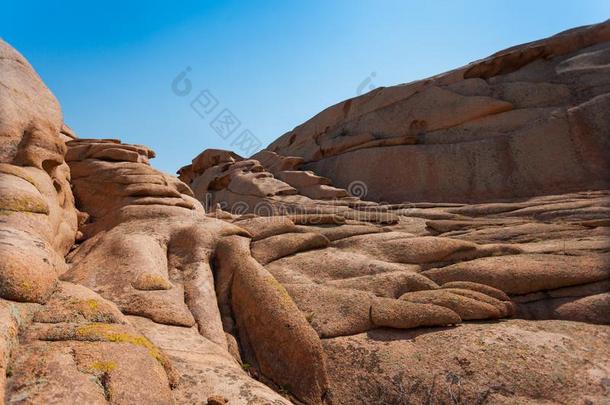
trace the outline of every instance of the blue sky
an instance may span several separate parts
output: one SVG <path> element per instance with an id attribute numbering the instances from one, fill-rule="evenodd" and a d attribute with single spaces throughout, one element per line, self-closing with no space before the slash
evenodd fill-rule
<path id="1" fill-rule="evenodd" d="M 44 2 L 23 0 L 4 3 L 0 16 L 0 35 L 26 56 L 62 104 L 65 120 L 82 137 L 110 137 L 150 146 L 158 153 L 153 165 L 172 173 L 206 148 L 240 149 L 234 142 L 246 128 L 265 145 L 330 105 L 356 95 L 362 87 L 395 85 L 423 78 L 460 66 L 509 46 L 541 38 L 575 26 L 600 22 L 610 17 L 610 0 L 581 1 L 488 0 L 482 1 L 297 1 L 223 2 L 201 1 L 165 2 L 158 1 Z M 233 134 L 217 134 L 209 124 L 227 108 L 241 124 Z M 213 97 L 216 108 L 200 116 L 189 105 L 204 90 Z M 173 79 L 188 66 L 191 93 L 179 97 L 172 90 Z"/>

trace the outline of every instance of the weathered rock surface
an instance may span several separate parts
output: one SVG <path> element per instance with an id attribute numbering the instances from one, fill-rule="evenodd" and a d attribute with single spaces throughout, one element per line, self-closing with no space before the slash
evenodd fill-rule
<path id="1" fill-rule="evenodd" d="M 122 144 L 115 140 L 81 140 L 62 122 L 60 106 L 24 59 L 4 42 L 0 42 L 0 84 L 9 91 L 0 93 L 0 237 L 0 331 L 0 403 L 23 404 L 53 403 L 134 404 L 204 403 L 220 395 L 233 403 L 289 403 L 282 396 L 250 377 L 230 353 L 229 346 L 238 358 L 234 338 L 224 332 L 216 297 L 210 261 L 217 243 L 223 236 L 247 234 L 243 229 L 208 216 L 187 186 L 174 177 L 163 174 L 147 165 L 154 152 L 143 146 Z M 142 318 L 126 318 L 123 314 L 138 315 L 166 324 L 170 331 L 181 326 L 176 335 L 195 334 L 194 344 L 207 349 L 190 354 L 188 367 L 176 367 L 185 358 L 168 356 L 159 347 L 171 349 Z M 155 343 L 138 331 L 146 332 Z"/>
<path id="2" fill-rule="evenodd" d="M 295 305 L 320 338 L 327 367 L 328 395 L 334 403 L 362 403 L 363 398 L 399 403 L 454 400 L 503 402 L 557 399 L 557 393 L 540 394 L 556 384 L 546 372 L 533 368 L 534 387 L 517 388 L 493 381 L 490 376 L 479 379 L 471 369 L 467 374 L 451 368 L 438 370 L 446 380 L 438 388 L 435 374 L 410 375 L 418 384 L 405 383 L 409 378 L 399 365 L 377 367 L 379 359 L 403 359 L 402 348 L 390 350 L 384 339 L 369 339 L 359 347 L 350 338 L 391 335 L 392 339 L 409 341 L 409 332 L 393 332 L 383 328 L 419 330 L 423 327 L 465 324 L 455 329 L 445 329 L 449 341 L 462 340 L 462 330 L 470 330 L 470 321 L 516 317 L 532 321 L 513 321 L 516 326 L 504 330 L 492 324 L 478 325 L 485 330 L 489 326 L 489 343 L 514 334 L 531 340 L 540 335 L 556 336 L 553 328 L 560 327 L 565 339 L 576 340 L 579 333 L 592 334 L 597 345 L 607 336 L 609 272 L 607 214 L 608 191 L 601 190 L 492 203 L 471 204 L 449 203 L 441 204 L 427 203 L 386 205 L 372 204 L 344 208 L 334 214 L 335 221 L 293 223 L 298 216 L 269 211 L 266 218 L 237 211 L 218 215 L 250 232 L 252 257 L 263 265 L 293 309 Z M 572 388 L 603 385 L 607 374 L 607 354 L 600 352 L 595 375 L 577 387 L 571 382 Z M 366 213 L 371 218 L 392 216 L 397 219 L 389 224 L 346 219 L 348 212 Z M 366 388 L 349 394 L 343 384 L 346 375 L 361 378 Z M 363 363 L 354 367 L 337 360 L 335 350 L 348 357 L 362 352 Z M 505 362 L 512 361 L 507 350 L 521 351 L 524 343 L 511 336 L 507 343 Z M 539 350 L 529 350 L 525 356 L 558 356 L 551 347 L 545 346 Z M 227 183 L 206 191 L 209 198 L 223 195 Z M 570 368 L 563 377 L 567 381 L 577 377 L 577 368 Z M 582 330 L 568 321 L 578 321 L 596 324 Z M 594 401 L 604 397 L 604 390 L 587 393 Z M 268 197 L 251 195 L 250 204 L 258 204 Z M 331 345 L 343 339 L 348 349 L 337 349 Z M 475 351 L 475 344 L 467 340 L 465 351 Z M 528 378 L 528 372 L 514 372 L 517 379 Z M 544 319 L 560 319 L 562 323 L 543 323 Z M 473 360 L 464 355 L 457 365 Z M 271 178 L 270 169 L 263 167 L 266 178 Z M 562 356 L 562 364 L 571 360 Z"/>
<path id="3" fill-rule="evenodd" d="M 147 148 L 111 141 L 75 140 L 69 142 L 67 158 L 75 176 L 73 182 L 77 204 L 89 213 L 87 221 L 81 224 L 86 239 L 67 256 L 71 267 L 61 278 L 89 287 L 117 304 L 123 313 L 133 315 L 132 322 L 162 348 L 172 350 L 174 362 L 190 362 L 177 370 L 178 386 L 172 393 L 172 398 L 181 404 L 218 395 L 239 403 L 284 401 L 279 395 L 249 377 L 230 353 L 238 332 L 229 326 L 234 322 L 232 312 L 224 314 L 227 319 L 222 319 L 215 287 L 215 277 L 224 277 L 221 272 L 231 273 L 230 286 L 245 270 L 238 262 L 216 271 L 213 267 L 213 258 L 221 260 L 220 256 L 238 256 L 231 248 L 225 253 L 218 253 L 218 245 L 228 237 L 250 236 L 245 230 L 222 220 L 206 216 L 201 204 L 193 198 L 190 189 L 177 179 L 159 172 L 148 165 L 148 158 L 154 156 Z M 254 290 L 234 291 L 231 296 L 233 306 L 239 300 L 249 300 L 257 290 L 255 283 Z M 322 398 L 323 388 L 311 394 L 306 386 L 302 391 L 295 388 L 294 393 L 315 402 Z M 251 343 L 252 352 L 259 357 L 266 353 L 264 340 Z M 187 357 L 175 351 L 183 337 L 189 351 L 193 345 L 194 353 Z M 274 362 L 275 366 L 286 367 L 289 358 Z M 295 383 L 298 379 L 289 377 L 284 383 Z M 268 377 L 276 381 L 280 374 Z M 102 198 L 112 194 L 112 199 Z"/>
<path id="4" fill-rule="evenodd" d="M 373 398 L 374 403 L 397 404 L 442 403 L 537 404 L 560 403 L 570 404 L 607 402 L 609 362 L 608 328 L 575 322 L 511 320 L 499 323 L 472 323 L 453 328 L 425 328 L 407 331 L 383 329 L 351 336 L 323 340 L 328 359 L 332 398 L 340 398 L 339 403 L 363 403 L 362 398 Z M 345 378 L 346 370 L 350 370 L 350 379 Z"/>
<path id="5" fill-rule="evenodd" d="M 610 51 L 610 21 L 601 24 L 570 30 L 547 39 L 513 47 L 450 72 L 404 85 L 376 89 L 369 93 L 334 105 L 273 142 L 264 153 L 300 158 L 303 168 L 331 179 L 336 186 L 347 188 L 355 181 L 365 183 L 369 200 L 398 203 L 407 201 L 470 202 L 606 188 L 610 183 L 610 151 L 608 110 L 610 106 L 608 58 Z"/>
<path id="6" fill-rule="evenodd" d="M 124 144 L 114 139 L 80 139 L 62 120 L 60 106 L 24 59 L 5 43 L 0 42 L 0 87 L 11 90 L 0 94 L 0 395 L 0 404 L 155 404 L 566 403 L 602 404 L 609 400 L 610 376 L 610 194 L 608 158 L 608 57 L 610 26 L 608 22 L 506 50 L 463 68 L 421 82 L 379 90 L 329 108 L 249 159 L 229 151 L 206 150 L 179 171 L 179 179 L 154 169 L 149 162 L 155 153 L 145 146 Z"/>
<path id="7" fill-rule="evenodd" d="M 62 117 L 59 104 L 25 59 L 7 44 L 0 40 L 0 87 L 4 88 L 0 95 L 0 242 L 0 298 L 41 303 L 47 299 L 56 285 L 58 275 L 65 270 L 63 257 L 74 242 L 76 231 L 76 213 L 69 181 L 70 174 L 64 160 L 65 146 L 60 136 Z"/>
<path id="8" fill-rule="evenodd" d="M 335 218 L 327 215 L 341 215 L 355 219 L 366 214 L 356 210 L 361 207 L 376 206 L 374 203 L 361 201 L 357 198 L 348 195 L 348 191 L 333 187 L 328 179 L 317 176 L 311 172 L 296 170 L 279 170 L 287 165 L 286 161 L 274 153 L 263 154 L 261 158 L 265 165 L 256 159 L 244 159 L 230 152 L 212 149 L 205 151 L 192 160 L 192 164 L 184 167 L 178 171 L 180 178 L 192 188 L 196 199 L 203 202 L 208 210 L 217 206 L 226 211 L 237 214 L 251 213 L 259 216 L 282 215 L 304 215 L 297 222 L 313 223 L 336 222 Z"/>

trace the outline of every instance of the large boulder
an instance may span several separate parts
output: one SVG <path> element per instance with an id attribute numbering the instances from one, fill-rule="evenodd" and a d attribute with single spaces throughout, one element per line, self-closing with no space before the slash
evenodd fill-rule
<path id="1" fill-rule="evenodd" d="M 373 91 L 330 107 L 270 144 L 260 156 L 276 155 L 302 158 L 300 168 L 330 178 L 336 186 L 348 189 L 355 182 L 365 184 L 367 199 L 397 203 L 408 201 L 469 202 L 555 193 L 578 190 L 607 188 L 610 183 L 610 127 L 607 112 L 609 77 L 607 60 L 610 53 L 610 21 L 599 24 L 570 30 L 546 39 L 513 47 L 461 68 L 427 79 Z"/>
<path id="2" fill-rule="evenodd" d="M 222 317 L 214 282 L 226 272 L 236 273 L 235 280 L 240 280 L 240 273 L 250 274 L 239 261 L 219 270 L 217 262 L 224 257 L 238 257 L 236 252 L 218 250 L 226 238 L 239 237 L 249 242 L 247 231 L 220 219 L 207 216 L 201 203 L 193 198 L 191 189 L 179 180 L 152 168 L 148 162 L 155 154 L 145 146 L 124 144 L 115 140 L 92 140 L 76 139 L 68 142 L 67 159 L 73 174 L 73 187 L 78 207 L 89 214 L 81 224 L 83 240 L 68 256 L 69 268 L 62 276 L 63 280 L 84 285 L 116 304 L 123 313 L 131 315 L 130 321 L 155 344 L 169 352 L 169 364 L 176 365 L 177 385 L 171 393 L 171 400 L 180 403 L 206 403 L 221 398 L 232 403 L 289 403 L 278 394 L 250 377 L 240 364 L 240 349 L 237 343 L 237 332 L 230 324 L 240 321 L 246 312 L 245 308 Z M 292 392 L 314 403 L 320 402 L 325 384 L 313 391 L 309 389 L 318 382 L 314 377 L 312 382 L 303 380 L 302 375 L 288 376 L 266 373 L 265 377 L 278 384 L 289 384 L 295 388 Z M 277 340 L 251 340 L 250 345 L 260 359 L 268 345 L 279 347 Z M 232 293 L 233 300 L 254 300 L 257 290 L 247 289 Z M 237 162 L 229 153 L 212 160 Z M 272 314 L 267 314 L 267 322 L 279 322 Z M 186 343 L 192 352 L 187 355 L 183 348 Z M 304 388 L 299 390 L 299 380 Z M 249 322 L 248 329 L 255 328 Z"/>
<path id="3" fill-rule="evenodd" d="M 0 95 L 0 162 L 24 166 L 32 166 L 41 169 L 60 165 L 63 161 L 65 147 L 60 136 L 63 122 L 61 109 L 57 101 L 24 57 L 4 41 L 0 40 L 0 83 L 4 89 Z"/>
<path id="4" fill-rule="evenodd" d="M 57 101 L 25 59 L 6 43 L 0 40 L 0 86 L 3 90 L 0 94 L 0 256 L 0 298 L 42 303 L 49 297 L 56 285 L 58 276 L 66 269 L 63 257 L 74 242 L 76 234 L 77 217 L 70 185 L 70 172 L 64 160 L 66 149 L 61 133 L 63 122 L 61 110 Z"/>
<path id="5" fill-rule="evenodd" d="M 427 328 L 405 331 L 387 329 L 324 340 L 324 347 L 328 356 L 331 393 L 337 404 L 364 403 L 363 398 L 371 399 L 369 403 L 400 404 L 422 403 L 447 404 L 463 403 L 470 404 L 497 404 L 606 403 L 608 396 L 608 327 L 575 322 L 511 320 L 499 323 L 467 323 L 454 328 Z"/>

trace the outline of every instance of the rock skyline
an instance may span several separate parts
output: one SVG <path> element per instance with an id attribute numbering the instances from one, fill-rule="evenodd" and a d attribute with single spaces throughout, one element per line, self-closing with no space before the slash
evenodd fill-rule
<path id="1" fill-rule="evenodd" d="M 21 54 L 0 39 L 0 392 L 0 404 L 511 404 L 518 403 L 605 404 L 610 396 L 610 20 L 511 48 L 461 68 L 413 83 L 379 89 L 331 106 L 250 158 L 217 148 L 202 151 L 172 177 L 150 165 L 156 153 L 146 146 L 127 144 L 117 139 L 89 139 L 64 124 L 60 104 Z"/>

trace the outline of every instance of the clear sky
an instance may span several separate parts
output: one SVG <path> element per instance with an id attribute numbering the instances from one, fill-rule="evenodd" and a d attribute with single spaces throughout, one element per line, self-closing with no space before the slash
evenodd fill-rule
<path id="1" fill-rule="evenodd" d="M 0 7 L 0 35 L 26 56 L 60 101 L 66 121 L 81 137 L 110 137 L 151 146 L 158 153 L 153 165 L 172 173 L 207 147 L 239 150 L 239 144 L 232 145 L 247 128 L 264 146 L 330 105 L 363 92 L 374 86 L 388 86 L 412 81 L 449 70 L 513 45 L 541 38 L 572 27 L 594 23 L 610 18 L 610 0 L 581 0 L 389 1 L 276 0 L 252 2 L 238 1 L 49 1 L 7 0 Z M 211 124 L 220 114 L 216 127 L 226 115 L 226 108 L 241 125 L 212 129 Z M 172 90 L 173 79 L 189 66 L 190 93 L 183 80 Z M 195 98 L 198 113 L 190 106 Z"/>

